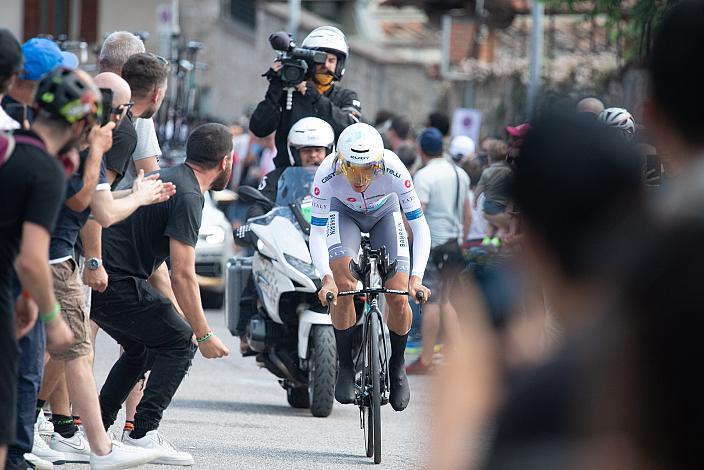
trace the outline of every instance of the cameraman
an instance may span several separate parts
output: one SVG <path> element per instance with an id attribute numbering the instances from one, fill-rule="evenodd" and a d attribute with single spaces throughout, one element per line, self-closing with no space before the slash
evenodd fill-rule
<path id="1" fill-rule="evenodd" d="M 276 140 L 277 154 L 275 162 L 277 168 L 293 165 L 289 158 L 287 148 L 287 139 L 291 126 L 304 117 L 318 117 L 332 126 L 337 137 L 344 128 L 359 121 L 361 114 L 361 106 L 356 92 L 336 86 L 336 82 L 342 79 L 349 50 L 344 34 L 337 28 L 332 26 L 322 26 L 312 31 L 303 41 L 301 48 L 323 51 L 327 53 L 326 63 L 316 65 L 315 72 L 304 81 L 296 85 L 291 110 L 286 110 L 286 91 L 280 77 L 282 65 L 277 59 L 265 75 L 270 83 L 265 99 L 259 103 L 250 120 L 250 129 L 257 137 L 265 137 L 276 131 Z"/>

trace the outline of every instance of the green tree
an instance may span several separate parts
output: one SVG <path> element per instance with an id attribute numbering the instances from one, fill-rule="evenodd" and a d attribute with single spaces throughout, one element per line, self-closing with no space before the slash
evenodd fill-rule
<path id="1" fill-rule="evenodd" d="M 616 42 L 623 54 L 624 59 L 630 63 L 640 63 L 648 56 L 655 29 L 660 20 L 669 7 L 675 4 L 680 0 L 541 0 L 550 8 L 566 8 L 572 11 L 577 11 L 577 7 L 583 12 L 585 6 L 591 7 L 591 16 L 605 15 L 607 19 L 606 27 L 612 39 Z"/>

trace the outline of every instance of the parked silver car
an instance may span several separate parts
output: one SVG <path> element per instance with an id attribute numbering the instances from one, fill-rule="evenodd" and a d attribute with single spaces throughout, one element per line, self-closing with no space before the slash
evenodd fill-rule
<path id="1" fill-rule="evenodd" d="M 206 192 L 199 237 L 195 250 L 196 272 L 200 288 L 203 305 L 212 308 L 219 308 L 222 304 L 224 296 L 224 277 L 227 261 L 236 254 L 231 225 L 221 210 L 217 208 L 209 192 Z"/>

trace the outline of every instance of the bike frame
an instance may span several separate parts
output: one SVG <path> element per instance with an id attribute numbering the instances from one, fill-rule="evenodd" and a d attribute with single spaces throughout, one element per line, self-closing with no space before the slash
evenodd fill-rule
<path id="1" fill-rule="evenodd" d="M 374 404 L 374 372 L 375 368 L 372 361 L 379 360 L 379 398 L 382 405 L 388 403 L 387 393 L 390 389 L 390 382 L 388 370 L 388 363 L 389 355 L 387 349 L 384 332 L 384 320 L 379 305 L 379 294 L 409 295 L 409 291 L 394 290 L 383 287 L 384 279 L 395 272 L 395 266 L 389 267 L 385 247 L 375 250 L 371 249 L 369 238 L 364 236 L 361 243 L 362 251 L 359 266 L 352 261 L 349 268 L 363 284 L 363 288 L 359 290 L 338 292 L 337 296 L 348 296 L 360 294 L 366 294 L 367 298 L 363 315 L 363 329 L 362 342 L 355 361 L 355 370 L 360 370 L 360 361 L 364 357 L 359 394 L 356 398 L 356 403 L 360 409 L 360 428 L 365 430 L 367 441 L 367 457 L 374 457 L 375 463 L 381 463 L 381 435 L 380 412 L 369 413 L 374 407 L 378 407 L 380 403 Z M 376 334 L 383 345 L 383 351 L 377 340 L 378 358 L 374 357 L 372 334 Z M 372 429 L 366 430 L 365 423 L 365 412 L 374 418 L 374 424 L 367 422 L 366 426 L 372 426 L 377 429 L 372 435 Z M 373 325 L 379 325 L 378 331 L 373 331 Z M 374 440 L 373 450 L 369 447 Z M 367 372 L 372 375 L 367 378 Z"/>

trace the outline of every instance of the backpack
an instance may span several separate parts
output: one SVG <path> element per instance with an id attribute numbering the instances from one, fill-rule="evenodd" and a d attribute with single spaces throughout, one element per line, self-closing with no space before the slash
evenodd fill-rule
<path id="1" fill-rule="evenodd" d="M 30 136 L 24 135 L 15 135 L 5 132 L 0 132 L 0 167 L 2 167 L 11 157 L 17 144 L 22 144 L 31 145 L 46 151 L 46 147 L 40 140 Z"/>

